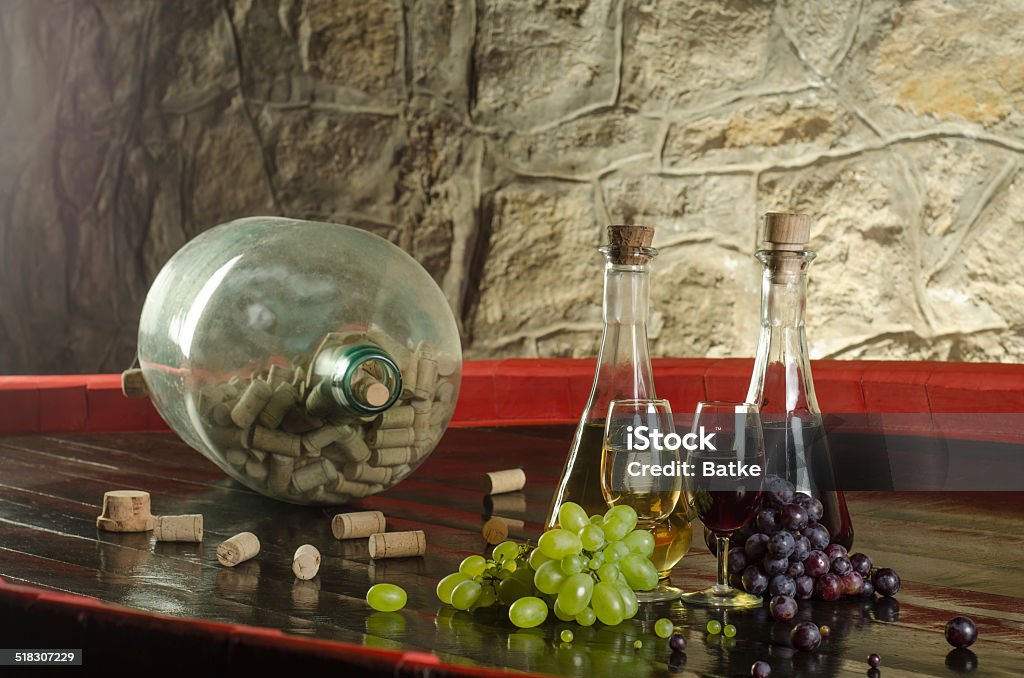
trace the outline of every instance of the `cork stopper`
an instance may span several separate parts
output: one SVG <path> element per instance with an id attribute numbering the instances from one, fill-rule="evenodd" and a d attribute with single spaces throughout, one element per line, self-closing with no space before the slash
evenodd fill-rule
<path id="1" fill-rule="evenodd" d="M 632 224 L 617 224 L 608 226 L 609 247 L 613 264 L 622 265 L 640 265 L 647 264 L 652 256 L 642 250 L 651 248 L 655 231 L 654 227 Z"/>
<path id="2" fill-rule="evenodd" d="M 792 213 L 767 212 L 763 217 L 764 221 L 763 235 L 759 249 L 797 252 L 802 251 L 810 240 L 811 216 L 806 214 Z"/>

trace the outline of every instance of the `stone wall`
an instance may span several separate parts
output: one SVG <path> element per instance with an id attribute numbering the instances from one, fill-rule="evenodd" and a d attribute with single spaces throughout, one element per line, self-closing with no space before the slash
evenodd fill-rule
<path id="1" fill-rule="evenodd" d="M 443 287 L 461 321 L 468 358 L 592 355 L 599 331 L 600 263 L 594 251 L 608 222 L 636 221 L 657 226 L 660 255 L 653 286 L 652 348 L 657 356 L 746 356 L 754 350 L 758 275 L 752 256 L 758 214 L 769 209 L 808 211 L 816 216 L 809 322 L 816 357 L 1011 361 L 1024 358 L 1024 197 L 1021 186 L 1024 137 L 1024 5 L 1014 0 L 717 1 L 567 0 L 205 0 L 6 0 L 0 9 L 0 372 L 117 371 L 132 360 L 138 314 L 148 286 L 164 261 L 192 235 L 235 216 L 272 213 L 353 224 L 383 235 L 412 252 Z"/>

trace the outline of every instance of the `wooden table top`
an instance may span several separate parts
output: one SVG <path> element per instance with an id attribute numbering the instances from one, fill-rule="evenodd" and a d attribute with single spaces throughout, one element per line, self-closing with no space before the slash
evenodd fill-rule
<path id="1" fill-rule="evenodd" d="M 424 529 L 429 545 L 423 558 L 371 561 L 364 540 L 338 542 L 330 534 L 330 518 L 337 510 L 293 506 L 266 499 L 238 485 L 172 434 L 87 434 L 0 438 L 0 577 L 157 613 L 276 628 L 297 634 L 378 647 L 432 652 L 449 664 L 498 667 L 549 674 L 626 677 L 664 675 L 669 654 L 666 642 L 653 636 L 653 620 L 666 615 L 686 631 L 688 645 L 685 675 L 746 676 L 753 660 L 768 659 L 776 676 L 864 676 L 869 652 L 882 655 L 882 676 L 957 676 L 965 670 L 963 654 L 952 654 L 942 635 L 945 621 L 959 613 L 973 617 L 981 635 L 970 656 L 977 676 L 1024 676 L 1024 493 L 861 493 L 847 495 L 857 530 L 856 549 L 902 574 L 903 587 L 896 599 L 800 602 L 800 617 L 831 626 L 832 634 L 815 654 L 797 653 L 771 641 L 785 632 L 763 609 L 727 612 L 726 620 L 739 628 L 735 640 L 704 633 L 710 612 L 676 603 L 642 606 L 636 619 L 615 627 L 574 628 L 575 642 L 562 645 L 557 635 L 564 626 L 553 619 L 535 630 L 516 630 L 498 608 L 474 613 L 457 612 L 438 603 L 433 589 L 439 578 L 455 570 L 465 555 L 485 552 L 480 527 L 486 514 L 479 482 L 482 472 L 515 466 L 526 469 L 525 510 L 513 515 L 539 531 L 572 434 L 567 427 L 449 430 L 436 451 L 412 477 L 386 493 L 354 504 L 345 510 L 381 509 L 387 516 L 389 530 Z M 204 513 L 206 536 L 202 545 L 153 542 L 149 534 L 116 535 L 98 532 L 94 525 L 105 490 L 133 487 L 151 492 L 154 514 Z M 689 591 L 707 586 L 713 579 L 714 559 L 703 546 L 698 524 L 693 548 L 673 572 L 673 583 Z M 214 554 L 218 542 L 243 530 L 257 533 L 263 546 L 259 557 L 232 570 L 218 566 Z M 363 602 L 367 588 L 381 580 L 403 586 L 410 598 L 400 613 L 375 613 Z M 302 543 L 316 544 L 325 557 L 317 579 L 297 582 L 290 569 L 291 554 Z"/>

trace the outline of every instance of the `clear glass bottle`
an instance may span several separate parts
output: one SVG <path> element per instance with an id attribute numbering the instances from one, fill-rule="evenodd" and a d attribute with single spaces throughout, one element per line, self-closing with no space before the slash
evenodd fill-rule
<path id="1" fill-rule="evenodd" d="M 813 384 L 805 330 L 806 289 L 808 270 L 817 253 L 805 248 L 810 238 L 810 217 L 802 214 L 768 213 L 765 217 L 763 237 L 755 256 L 763 264 L 760 332 L 755 362 L 746 400 L 759 406 L 762 416 L 768 472 L 785 478 L 794 484 L 796 491 L 819 498 L 823 505 L 823 516 L 819 522 L 829 530 L 833 540 L 849 548 L 853 541 L 853 527 L 843 493 L 836 489 L 833 465 Z"/>
<path id="2" fill-rule="evenodd" d="M 461 348 L 455 319 L 442 292 L 416 260 L 385 239 L 349 226 L 271 217 L 256 217 L 232 221 L 204 232 L 180 249 L 160 271 L 146 298 L 140 320 L 138 356 L 146 388 L 158 412 L 185 441 L 246 486 L 277 499 L 302 504 L 338 504 L 380 492 L 409 475 L 430 454 L 451 418 L 460 385 Z"/>

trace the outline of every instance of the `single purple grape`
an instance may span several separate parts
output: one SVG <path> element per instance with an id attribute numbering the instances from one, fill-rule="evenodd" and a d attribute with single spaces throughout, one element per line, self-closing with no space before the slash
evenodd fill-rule
<path id="1" fill-rule="evenodd" d="M 839 576 L 845 576 L 853 571 L 853 567 L 848 557 L 844 556 L 839 556 L 831 559 L 831 568 L 832 572 Z"/>
<path id="2" fill-rule="evenodd" d="M 873 564 L 870 557 L 862 553 L 853 553 L 849 558 L 855 572 L 857 572 L 864 577 L 869 577 Z"/>
<path id="3" fill-rule="evenodd" d="M 757 561 L 763 558 L 767 551 L 767 545 L 770 538 L 768 535 L 761 533 L 755 533 L 748 538 L 744 546 L 744 551 L 749 562 Z"/>
<path id="4" fill-rule="evenodd" d="M 975 624 L 970 618 L 963 616 L 957 616 L 947 622 L 945 629 L 945 638 L 950 645 L 956 648 L 965 648 L 971 646 L 977 640 L 978 632 Z"/>
<path id="5" fill-rule="evenodd" d="M 795 578 L 804 574 L 805 569 L 802 561 L 791 561 L 785 573 L 788 577 Z"/>
<path id="6" fill-rule="evenodd" d="M 730 572 L 741 573 L 749 563 L 743 548 L 737 547 L 729 549 L 728 558 L 728 568 Z"/>
<path id="7" fill-rule="evenodd" d="M 881 661 L 881 656 L 875 653 L 873 653 L 868 655 L 867 660 L 868 665 L 872 668 L 876 668 L 880 665 Z"/>
<path id="8" fill-rule="evenodd" d="M 802 562 L 805 559 L 812 549 L 809 540 L 804 535 L 796 535 L 794 541 L 794 550 L 789 557 L 791 561 L 798 561 Z"/>
<path id="9" fill-rule="evenodd" d="M 810 498 L 805 506 L 808 515 L 809 523 L 818 523 L 823 515 L 823 504 L 816 498 Z"/>
<path id="10" fill-rule="evenodd" d="M 754 530 L 752 526 L 752 521 L 749 521 L 733 532 L 730 536 L 730 544 L 735 547 L 742 547 L 751 534 L 753 534 Z"/>
<path id="11" fill-rule="evenodd" d="M 848 596 L 859 596 L 865 583 L 863 578 L 858 572 L 850 572 L 840 577 L 844 594 Z"/>
<path id="12" fill-rule="evenodd" d="M 749 593 L 756 595 L 760 595 L 764 594 L 768 587 L 769 582 L 767 577 L 758 565 L 752 564 L 747 567 L 743 572 L 742 576 L 743 588 Z"/>
<path id="13" fill-rule="evenodd" d="M 812 577 L 804 575 L 805 576 L 800 576 L 795 579 L 796 593 L 796 598 L 802 600 L 810 599 L 813 595 L 814 589 L 814 580 Z"/>
<path id="14" fill-rule="evenodd" d="M 810 652 L 817 648 L 820 644 L 821 638 L 818 627 L 813 622 L 803 622 L 794 626 L 789 637 L 794 648 L 801 651 Z"/>
<path id="15" fill-rule="evenodd" d="M 858 595 L 863 598 L 871 598 L 874 596 L 875 592 L 874 586 L 870 579 L 862 578 L 862 587 Z"/>
<path id="16" fill-rule="evenodd" d="M 769 664 L 764 661 L 756 661 L 751 667 L 750 674 L 752 678 L 768 678 L 771 676 L 772 670 Z"/>
<path id="17" fill-rule="evenodd" d="M 848 553 L 845 547 L 837 543 L 830 543 L 823 551 L 829 556 L 830 560 L 834 560 L 839 557 L 848 557 Z"/>
<path id="18" fill-rule="evenodd" d="M 767 502 L 781 508 L 792 501 L 795 495 L 794 485 L 786 479 L 776 476 L 770 476 L 765 479 L 764 488 L 764 494 Z"/>
<path id="19" fill-rule="evenodd" d="M 897 573 L 892 568 L 882 568 L 876 571 L 872 580 L 876 592 L 883 596 L 889 597 L 893 596 L 900 590 L 901 580 Z"/>
<path id="20" fill-rule="evenodd" d="M 762 561 L 762 568 L 769 577 L 784 573 L 788 567 L 788 558 L 777 558 L 767 554 Z"/>
<path id="21" fill-rule="evenodd" d="M 807 557 L 803 562 L 806 575 L 817 578 L 828 572 L 830 567 L 830 561 L 822 551 L 814 550 L 809 553 Z"/>
<path id="22" fill-rule="evenodd" d="M 818 524 L 805 527 L 800 533 L 808 539 L 812 549 L 824 551 L 829 544 L 830 535 L 827 529 L 823 525 Z"/>
<path id="23" fill-rule="evenodd" d="M 818 578 L 815 582 L 815 594 L 817 598 L 826 601 L 833 601 L 837 600 L 842 596 L 843 590 L 843 586 L 840 578 L 833 574 L 827 573 Z"/>
<path id="24" fill-rule="evenodd" d="M 772 616 L 776 621 L 783 622 L 788 622 L 793 620 L 797 612 L 798 607 L 795 599 L 789 595 L 777 595 L 772 598 L 769 608 Z"/>
<path id="25" fill-rule="evenodd" d="M 782 526 L 788 530 L 799 530 L 807 526 L 809 521 L 806 509 L 798 504 L 789 504 L 783 508 L 780 518 Z"/>
<path id="26" fill-rule="evenodd" d="M 793 552 L 795 548 L 795 541 L 793 537 L 789 532 L 784 531 L 780 531 L 772 535 L 767 545 L 767 552 L 778 558 L 788 558 Z"/>
<path id="27" fill-rule="evenodd" d="M 668 645 L 673 652 L 685 652 L 687 644 L 686 639 L 682 634 L 674 633 L 669 637 Z"/>
<path id="28" fill-rule="evenodd" d="M 776 509 L 772 508 L 765 508 L 758 512 L 755 521 L 756 528 L 761 532 L 767 534 L 773 534 L 778 531 L 781 527 L 778 520 L 778 513 Z"/>
<path id="29" fill-rule="evenodd" d="M 768 593 L 773 596 L 781 595 L 790 596 L 795 596 L 796 592 L 795 580 L 783 574 L 772 576 L 769 582 Z"/>

